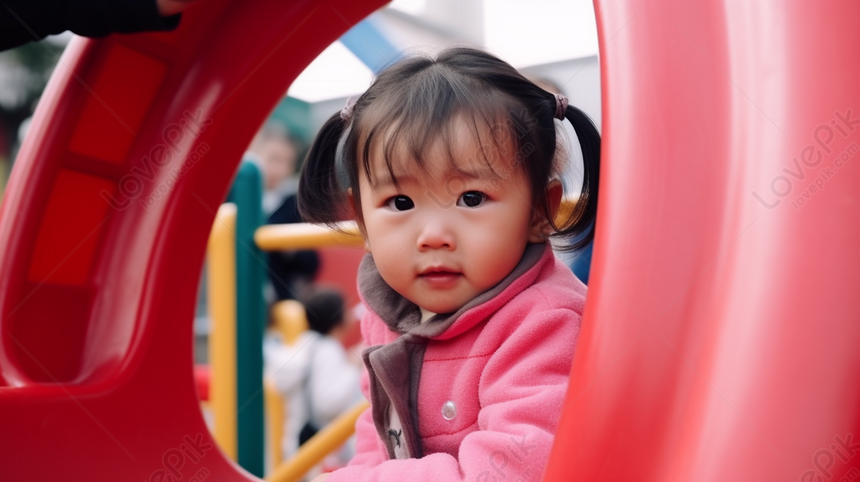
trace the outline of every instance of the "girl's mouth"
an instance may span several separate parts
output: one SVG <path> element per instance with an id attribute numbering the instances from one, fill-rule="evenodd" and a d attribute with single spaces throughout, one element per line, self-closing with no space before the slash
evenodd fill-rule
<path id="1" fill-rule="evenodd" d="M 452 271 L 442 268 L 430 268 L 419 274 L 419 278 L 434 287 L 439 288 L 444 288 L 451 287 L 456 284 L 459 279 L 462 275 L 461 273 Z"/>

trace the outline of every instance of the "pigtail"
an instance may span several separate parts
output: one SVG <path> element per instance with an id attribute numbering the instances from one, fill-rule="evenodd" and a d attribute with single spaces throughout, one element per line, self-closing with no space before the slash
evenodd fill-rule
<path id="1" fill-rule="evenodd" d="M 298 209 L 303 221 L 331 226 L 350 217 L 346 199 L 346 189 L 338 180 L 337 152 L 340 140 L 349 124 L 337 113 L 327 120 L 317 135 L 306 157 L 301 174 L 297 199 Z"/>
<path id="2" fill-rule="evenodd" d="M 556 235 L 572 239 L 570 244 L 562 250 L 578 250 L 587 246 L 593 240 L 597 210 L 601 141 L 599 133 L 590 118 L 579 109 L 569 105 L 565 111 L 565 118 L 572 124 L 582 150 L 583 166 L 583 182 L 580 196 L 568 217 L 559 227 Z"/>

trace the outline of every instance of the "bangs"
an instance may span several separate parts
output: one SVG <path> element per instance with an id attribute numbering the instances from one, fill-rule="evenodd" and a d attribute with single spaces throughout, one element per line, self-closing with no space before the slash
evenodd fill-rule
<path id="1" fill-rule="evenodd" d="M 510 161 L 518 147 L 518 135 L 510 114 L 523 109 L 515 100 L 490 87 L 450 71 L 439 65 L 432 65 L 387 92 L 384 98 L 379 98 L 369 105 L 354 128 L 358 139 L 364 140 L 356 146 L 357 163 L 362 166 L 368 181 L 373 187 L 385 174 L 373 171 L 383 166 L 395 186 L 399 187 L 397 176 L 418 170 L 426 174 L 432 166 L 428 162 L 428 153 L 446 158 L 450 170 L 461 173 L 486 172 L 485 166 L 497 177 L 510 173 Z M 382 156 L 371 165 L 371 157 L 378 154 Z"/>

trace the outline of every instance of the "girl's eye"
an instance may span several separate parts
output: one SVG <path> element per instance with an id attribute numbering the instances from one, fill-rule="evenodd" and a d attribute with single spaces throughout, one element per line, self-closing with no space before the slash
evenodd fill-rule
<path id="1" fill-rule="evenodd" d="M 458 206 L 469 207 L 476 207 L 482 204 L 486 199 L 486 195 L 478 191 L 468 191 L 463 194 L 458 201 Z"/>
<path id="2" fill-rule="evenodd" d="M 414 208 L 414 203 L 409 197 L 400 195 L 394 197 L 390 199 L 388 203 L 388 207 L 394 210 L 399 211 L 405 211 Z"/>

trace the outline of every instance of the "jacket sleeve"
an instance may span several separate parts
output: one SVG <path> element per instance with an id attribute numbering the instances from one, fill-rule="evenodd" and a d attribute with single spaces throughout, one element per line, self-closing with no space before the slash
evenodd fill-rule
<path id="1" fill-rule="evenodd" d="M 114 33 L 129 33 L 145 31 L 174 30 L 179 22 L 182 14 L 162 18 L 157 9 L 156 0 L 6 0 L 0 11 L 0 49 L 7 49 L 48 36 L 70 30 L 79 35 L 91 37 L 98 37 Z"/>
<path id="2" fill-rule="evenodd" d="M 327 482 L 381 482 L 407 480 L 419 482 L 454 481 L 498 482 L 505 481 L 539 481 L 549 456 L 558 419 L 561 414 L 581 318 L 580 313 L 567 309 L 555 309 L 525 314 L 523 321 L 505 320 L 515 325 L 489 360 L 482 373 L 479 388 L 480 411 L 478 417 L 478 429 L 462 439 L 457 458 L 445 453 L 435 453 L 419 459 L 391 460 L 373 464 L 353 464 L 331 474 Z M 367 432 L 378 438 L 367 413 L 363 417 Z"/>

